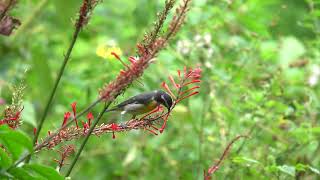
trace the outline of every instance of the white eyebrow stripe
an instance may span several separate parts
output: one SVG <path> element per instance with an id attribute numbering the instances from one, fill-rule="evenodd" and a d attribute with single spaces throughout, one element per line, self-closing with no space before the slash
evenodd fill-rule
<path id="1" fill-rule="evenodd" d="M 169 106 L 167 101 L 164 97 L 164 95 L 161 95 L 161 97 L 164 101 L 167 107 Z"/>

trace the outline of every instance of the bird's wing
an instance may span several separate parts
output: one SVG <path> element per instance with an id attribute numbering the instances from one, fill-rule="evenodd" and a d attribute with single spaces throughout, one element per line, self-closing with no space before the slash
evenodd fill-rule
<path id="1" fill-rule="evenodd" d="M 148 93 L 144 93 L 134 96 L 123 102 L 122 102 L 115 107 L 120 108 L 121 108 L 129 104 L 145 104 L 152 99 L 152 98 L 154 94 L 154 92 L 146 92 Z"/>
<path id="2" fill-rule="evenodd" d="M 146 104 L 151 100 L 154 95 L 155 92 L 153 90 L 152 92 L 148 92 L 137 95 L 130 98 L 120 103 L 112 108 L 108 110 L 107 111 L 107 112 L 112 111 L 124 110 L 123 109 L 124 107 L 129 104 Z"/>

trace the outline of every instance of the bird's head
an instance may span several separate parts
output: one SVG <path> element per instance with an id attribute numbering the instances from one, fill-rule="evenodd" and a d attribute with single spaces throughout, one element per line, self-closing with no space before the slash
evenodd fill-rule
<path id="1" fill-rule="evenodd" d="M 170 111 L 173 104 L 173 100 L 171 96 L 167 93 L 166 92 L 161 90 L 157 90 L 156 92 L 155 99 L 157 102 L 165 106 L 168 110 L 169 111 Z"/>

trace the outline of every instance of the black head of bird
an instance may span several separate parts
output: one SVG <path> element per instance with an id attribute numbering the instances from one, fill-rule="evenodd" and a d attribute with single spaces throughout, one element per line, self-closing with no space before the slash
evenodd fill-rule
<path id="1" fill-rule="evenodd" d="M 167 93 L 166 92 L 161 90 L 157 90 L 155 97 L 155 99 L 158 103 L 163 105 L 164 106 L 168 109 L 169 112 L 171 108 L 172 107 L 173 103 L 172 97 Z"/>

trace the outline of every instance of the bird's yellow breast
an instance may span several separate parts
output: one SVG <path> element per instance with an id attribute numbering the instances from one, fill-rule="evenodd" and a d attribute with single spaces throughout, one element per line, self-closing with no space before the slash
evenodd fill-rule
<path id="1" fill-rule="evenodd" d="M 153 100 L 151 101 L 147 104 L 141 108 L 137 109 L 133 114 L 139 115 L 137 114 L 143 114 L 153 110 L 154 109 L 158 106 L 158 103 L 155 101 Z"/>

